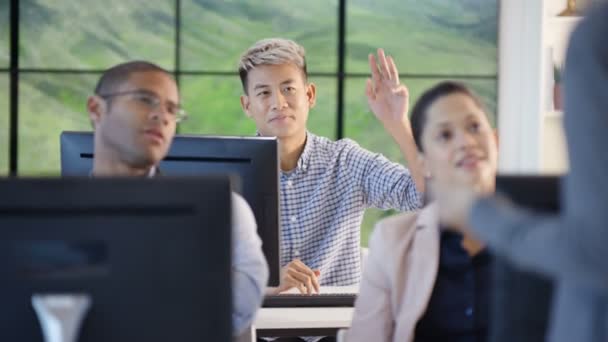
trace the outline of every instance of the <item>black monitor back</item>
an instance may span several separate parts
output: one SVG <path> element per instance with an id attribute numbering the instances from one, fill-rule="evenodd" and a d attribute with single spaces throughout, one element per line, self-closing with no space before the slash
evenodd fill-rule
<path id="1" fill-rule="evenodd" d="M 161 173 L 165 175 L 187 175 L 234 174 L 240 176 L 240 189 L 237 189 L 251 206 L 255 216 L 259 235 L 263 242 L 262 248 L 270 269 L 269 286 L 278 286 L 280 275 L 280 237 L 278 157 L 277 139 L 262 137 L 233 137 L 178 135 L 174 139 L 169 152 L 160 165 Z M 93 153 L 93 134 L 89 132 L 62 132 L 61 137 L 61 167 L 63 176 L 84 176 L 91 172 Z"/>
<path id="2" fill-rule="evenodd" d="M 495 283 L 490 332 L 490 340 L 494 342 L 531 341 L 544 341 L 547 332 L 553 289 L 552 282 L 547 278 L 539 274 L 523 270 L 513 265 L 504 259 L 495 256 L 494 285 Z M 560 178 L 555 176 L 497 176 L 497 191 L 507 196 L 516 204 L 543 213 L 557 213 L 560 209 Z"/>
<path id="3" fill-rule="evenodd" d="M 84 321 L 79 342 L 117 341 L 231 341 L 230 211 L 231 207 L 229 179 L 216 177 L 207 179 L 110 179 L 0 180 L 0 290 L 0 341 L 43 341 L 41 329 L 31 303 L 32 294 L 48 294 L 83 293 L 92 296 L 92 305 Z"/>

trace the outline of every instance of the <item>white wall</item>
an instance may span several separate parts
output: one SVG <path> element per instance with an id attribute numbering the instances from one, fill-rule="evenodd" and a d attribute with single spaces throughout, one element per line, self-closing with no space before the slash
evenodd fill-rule
<path id="1" fill-rule="evenodd" d="M 542 21 L 542 1 L 534 0 L 502 0 L 500 6 L 499 51 L 499 82 L 498 105 L 499 149 L 499 172 L 508 173 L 534 173 L 539 171 L 540 163 L 540 139 L 539 135 L 540 127 L 541 97 L 541 67 L 539 62 L 542 56 L 541 51 Z"/>
<path id="2" fill-rule="evenodd" d="M 570 33 L 578 19 L 554 17 L 566 6 L 566 0 L 502 0 L 500 8 L 499 51 L 499 91 L 498 95 L 499 157 L 499 173 L 564 173 L 568 167 L 568 162 L 563 131 L 561 114 L 553 109 L 553 60 L 562 60 Z"/>

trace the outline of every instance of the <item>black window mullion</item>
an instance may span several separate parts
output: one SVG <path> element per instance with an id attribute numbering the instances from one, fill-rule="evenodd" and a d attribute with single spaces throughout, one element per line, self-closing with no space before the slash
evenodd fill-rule
<path id="1" fill-rule="evenodd" d="M 175 35 L 174 40 L 175 38 L 174 47 L 174 74 L 175 80 L 179 89 L 180 82 L 181 60 L 181 0 L 175 0 Z"/>
<path id="2" fill-rule="evenodd" d="M 338 72 L 337 87 L 337 109 L 336 107 L 337 114 L 336 135 L 336 139 L 342 139 L 344 135 L 344 94 L 345 72 L 345 46 L 346 24 L 346 0 L 340 0 L 338 10 L 338 44 L 337 48 L 338 56 L 338 66 L 337 74 Z"/>
<path id="3" fill-rule="evenodd" d="M 175 22 L 174 61 L 174 78 L 178 88 L 181 92 L 180 84 L 181 68 L 181 0 L 175 0 Z M 176 133 L 180 133 L 180 125 L 177 125 L 176 129 Z"/>
<path id="4" fill-rule="evenodd" d="M 9 111 L 10 115 L 9 122 L 9 176 L 16 176 L 18 171 L 18 110 L 19 67 L 19 0 L 11 0 L 10 5 L 10 34 L 9 71 L 10 75 L 9 88 Z"/>

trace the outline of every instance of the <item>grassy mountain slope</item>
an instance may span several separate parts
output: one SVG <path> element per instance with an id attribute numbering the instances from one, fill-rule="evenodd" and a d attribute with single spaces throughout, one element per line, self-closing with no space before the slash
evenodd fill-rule
<path id="1" fill-rule="evenodd" d="M 347 5 L 346 72 L 367 73 L 367 54 L 382 46 L 395 57 L 400 71 L 405 74 L 495 75 L 497 68 L 497 0 L 424 0 L 349 0 Z M 99 1 L 21 0 L 21 67 L 99 69 L 131 59 L 149 59 L 171 70 L 175 65 L 174 1 L 111 0 Z M 337 68 L 337 0 L 238 1 L 182 0 L 181 68 L 185 70 L 236 71 L 237 61 L 243 50 L 258 39 L 279 36 L 295 39 L 306 47 L 309 72 L 335 72 Z M 84 108 L 86 98 L 99 75 L 22 74 L 20 88 L 19 168 L 22 174 L 59 174 L 59 132 L 69 129 L 88 130 L 90 126 Z M 180 81 L 184 105 L 192 117 L 179 129 L 185 133 L 253 134 L 254 124 L 242 114 L 238 100 L 241 93 L 238 76 L 183 76 Z M 345 100 L 345 133 L 365 147 L 385 154 L 395 161 L 401 161 L 399 151 L 367 108 L 364 93 L 365 78 L 347 78 Z M 310 128 L 317 133 L 333 137 L 336 123 L 336 77 L 312 77 L 318 86 L 318 104 L 310 115 Z M 8 142 L 7 83 L 6 74 L 0 77 L 0 145 Z M 496 107 L 496 81 L 491 79 L 467 82 L 483 96 L 492 114 Z M 402 78 L 410 89 L 413 102 L 422 91 L 438 81 L 434 79 Z M 8 21 L 0 20 L 0 68 L 8 64 Z M 0 18 L 8 18 L 8 1 L 0 1 Z M 368 230 L 381 213 L 367 215 L 364 229 Z M 0 172 L 6 169 L 6 149 L 0 149 Z"/>

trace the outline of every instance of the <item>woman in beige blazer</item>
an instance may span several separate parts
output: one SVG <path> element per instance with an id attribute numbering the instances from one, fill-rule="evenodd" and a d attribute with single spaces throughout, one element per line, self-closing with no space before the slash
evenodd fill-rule
<path id="1" fill-rule="evenodd" d="M 442 309 L 451 306 L 440 303 L 465 295 L 458 292 L 459 286 L 439 286 L 452 281 L 444 277 L 444 247 L 444 231 L 440 228 L 436 204 L 431 203 L 417 213 L 406 213 L 387 218 L 377 224 L 370 240 L 370 248 L 350 329 L 340 334 L 341 340 L 350 342 L 357 341 L 453 341 L 485 340 L 485 323 L 474 325 L 470 328 L 454 326 L 453 312 L 443 314 Z M 424 93 L 414 107 L 411 118 L 413 134 L 419 151 L 421 162 L 426 174 L 431 198 L 442 194 L 433 192 L 433 180 L 456 182 L 469 185 L 481 193 L 494 192 L 497 153 L 496 136 L 489 123 L 482 105 L 478 98 L 462 84 L 453 82 L 444 82 Z M 456 245 L 467 260 L 478 258 L 484 247 L 469 237 L 459 236 Z M 472 291 L 487 293 L 489 286 L 484 282 Z M 479 270 L 471 266 L 467 272 L 475 273 Z M 424 317 L 425 322 L 422 330 L 419 323 Z M 458 272 L 460 268 L 447 265 Z"/>

